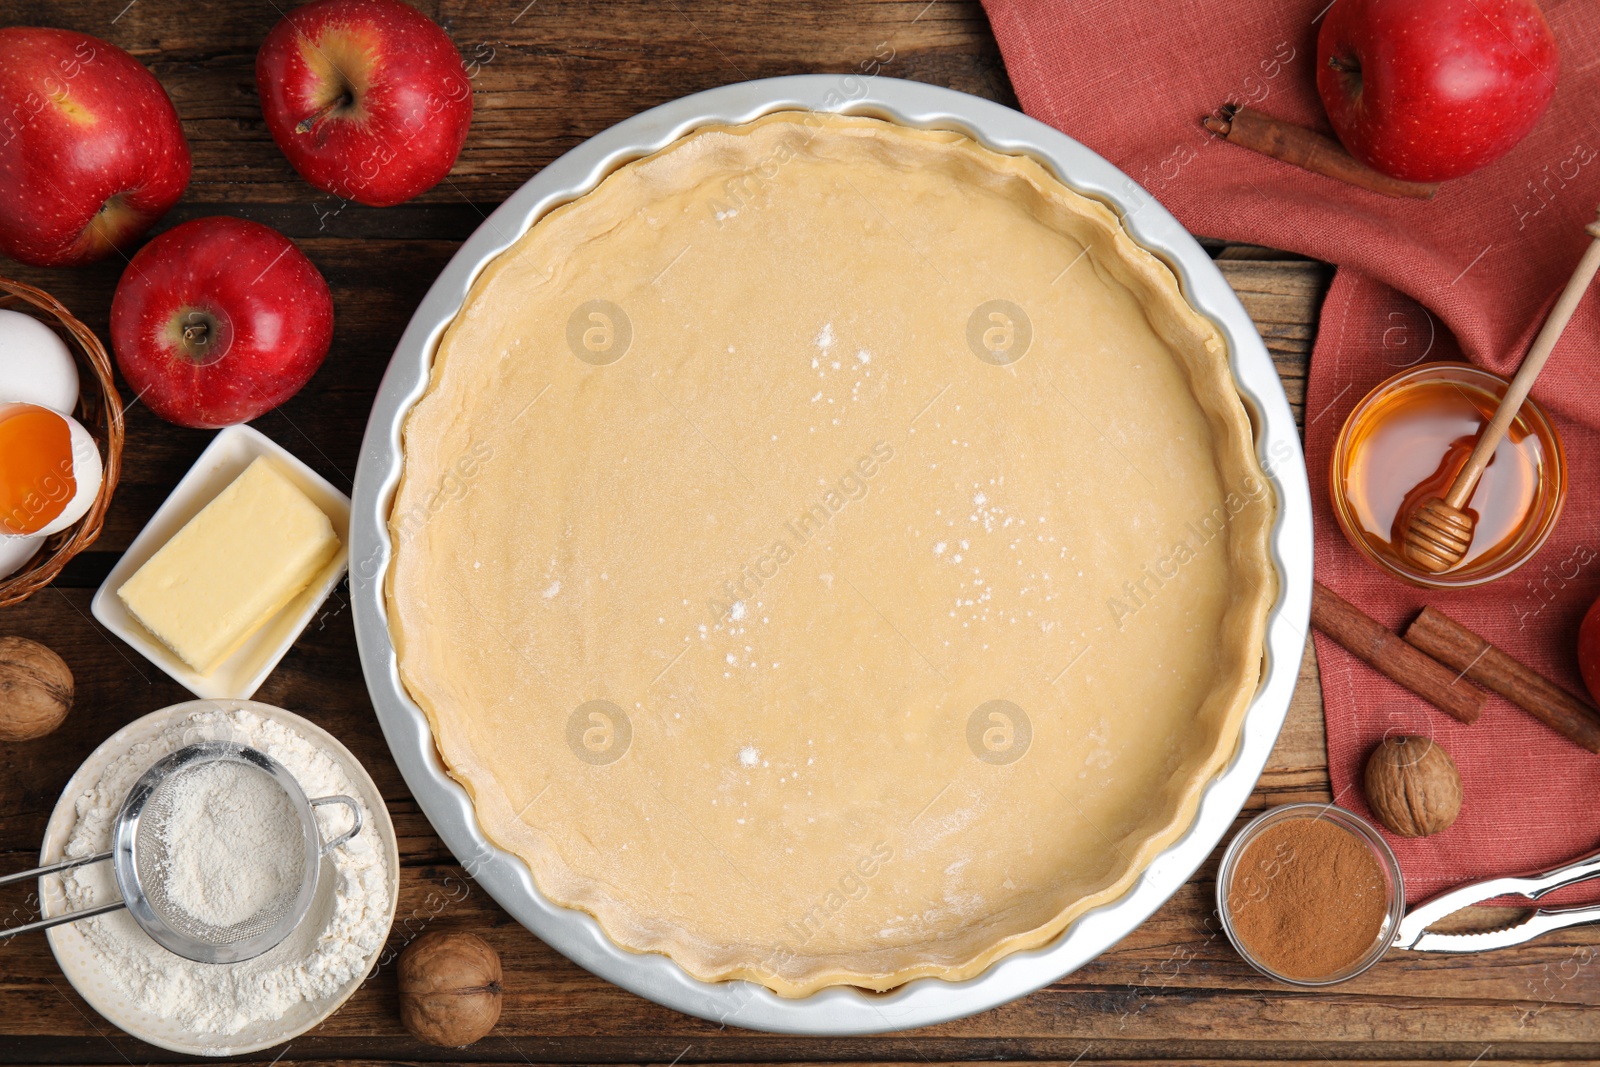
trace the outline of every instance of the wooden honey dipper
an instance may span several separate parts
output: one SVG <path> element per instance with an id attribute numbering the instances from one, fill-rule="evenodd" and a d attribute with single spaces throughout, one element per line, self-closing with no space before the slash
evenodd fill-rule
<path id="1" fill-rule="evenodd" d="M 1412 562 L 1430 573 L 1440 573 L 1460 563 L 1470 546 L 1474 535 L 1474 519 L 1464 510 L 1483 473 L 1576 310 L 1582 296 L 1600 268 L 1600 219 L 1585 227 L 1592 240 L 1486 427 L 1481 433 L 1467 461 L 1442 497 L 1433 497 L 1420 504 L 1410 516 L 1405 533 L 1404 552 Z"/>

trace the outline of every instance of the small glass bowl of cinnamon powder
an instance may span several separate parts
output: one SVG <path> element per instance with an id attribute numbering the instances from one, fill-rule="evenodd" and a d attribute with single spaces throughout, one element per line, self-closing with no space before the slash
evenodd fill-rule
<path id="1" fill-rule="evenodd" d="M 1222 857 L 1217 886 L 1219 911 L 1225 931 L 1246 962 L 1273 979 L 1311 988 L 1345 981 L 1373 966 L 1393 942 L 1406 909 L 1402 876 L 1392 851 L 1371 824 L 1347 810 L 1327 804 L 1303 803 L 1275 807 L 1255 819 L 1236 835 Z"/>

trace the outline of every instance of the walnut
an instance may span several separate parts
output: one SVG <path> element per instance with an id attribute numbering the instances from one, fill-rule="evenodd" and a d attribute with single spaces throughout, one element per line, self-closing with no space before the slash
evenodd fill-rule
<path id="1" fill-rule="evenodd" d="M 498 1021 L 502 1004 L 502 966 L 496 951 L 478 936 L 465 933 L 430 932 L 408 945 L 399 959 L 398 973 L 401 1019 L 408 1030 L 421 1041 L 444 1048 L 469 1045 L 486 1035 Z"/>
<path id="2" fill-rule="evenodd" d="M 1405 837 L 1419 837 L 1439 833 L 1449 828 L 1458 816 L 1463 800 L 1462 786 L 1457 767 L 1447 752 L 1429 738 L 1414 736 L 1391 736 L 1384 739 L 1372 753 L 1366 765 L 1364 784 L 1368 805 L 1381 822 L 1393 832 Z"/>
<path id="3" fill-rule="evenodd" d="M 48 647 L 22 637 L 0 637 L 0 741 L 22 741 L 41 737 L 54 731 L 66 717 L 74 699 L 74 679 L 65 662 Z"/>

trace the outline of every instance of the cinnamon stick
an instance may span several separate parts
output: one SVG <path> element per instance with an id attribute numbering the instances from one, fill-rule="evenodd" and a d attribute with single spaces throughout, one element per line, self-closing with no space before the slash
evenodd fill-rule
<path id="1" fill-rule="evenodd" d="M 1387 196 L 1430 200 L 1438 190 L 1438 183 L 1415 183 L 1394 178 L 1373 169 L 1357 160 L 1335 141 L 1314 131 L 1279 120 L 1252 109 L 1228 105 L 1217 115 L 1208 116 L 1201 121 L 1206 129 L 1230 142 L 1279 160 Z"/>
<path id="2" fill-rule="evenodd" d="M 1481 714 L 1487 698 L 1482 691 L 1463 681 L 1461 676 L 1419 650 L 1317 581 L 1314 585 L 1311 618 L 1312 625 L 1380 672 L 1463 723 L 1473 723 Z"/>
<path id="3" fill-rule="evenodd" d="M 1507 698 L 1554 730 L 1584 749 L 1600 754 L 1600 712 L 1559 687 L 1464 626 L 1430 606 L 1405 630 L 1405 639 L 1420 650 L 1463 673 L 1469 679 Z"/>

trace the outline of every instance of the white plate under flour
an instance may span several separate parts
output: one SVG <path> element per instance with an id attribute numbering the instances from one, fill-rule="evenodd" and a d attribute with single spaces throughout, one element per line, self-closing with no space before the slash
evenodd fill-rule
<path id="1" fill-rule="evenodd" d="M 226 1036 L 201 1034 L 137 1007 L 102 971 L 86 938 L 70 923 L 46 931 L 51 947 L 63 974 L 82 997 L 109 1022 L 142 1041 L 180 1054 L 212 1056 L 240 1055 L 272 1047 L 308 1031 L 335 1013 L 365 980 L 383 949 L 381 942 L 359 974 L 329 997 L 298 1004 L 278 1019 L 259 1022 Z M 388 923 L 392 924 L 399 888 L 399 860 L 396 835 L 383 799 L 374 782 L 351 752 L 329 733 L 299 715 L 268 705 L 246 700 L 194 700 L 151 713 L 122 728 L 95 749 L 67 784 L 47 824 L 40 862 L 41 866 L 59 860 L 76 821 L 75 800 L 97 783 L 109 764 L 135 745 L 153 739 L 173 721 L 199 711 L 245 709 L 291 728 L 338 759 L 367 810 L 368 823 L 376 832 L 385 855 L 390 903 Z M 59 875 L 40 878 L 39 895 L 45 917 L 66 912 Z M 334 878 L 322 878 L 306 922 L 326 921 L 331 912 Z"/>

